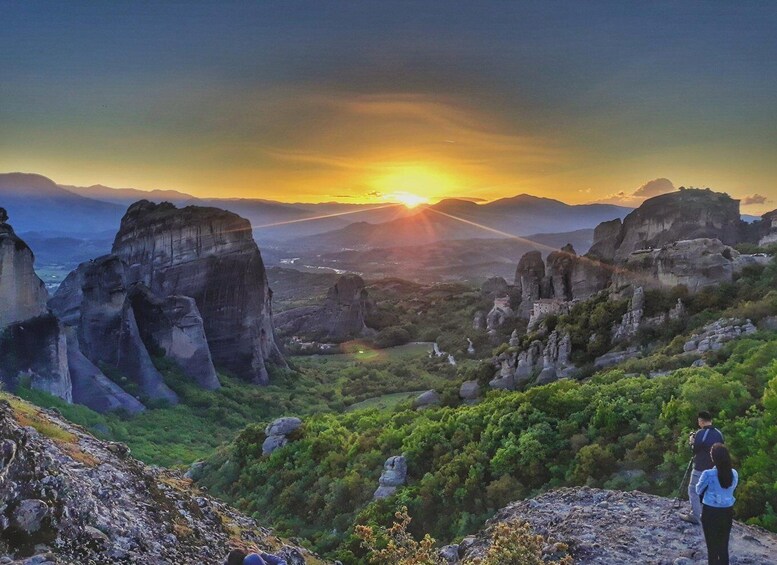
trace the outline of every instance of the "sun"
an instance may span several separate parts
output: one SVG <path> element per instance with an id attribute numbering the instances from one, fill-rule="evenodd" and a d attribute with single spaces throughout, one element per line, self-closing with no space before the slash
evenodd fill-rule
<path id="1" fill-rule="evenodd" d="M 455 190 L 456 182 L 452 177 L 429 165 L 412 163 L 392 163 L 382 167 L 384 171 L 381 175 L 374 179 L 371 184 L 375 191 L 381 194 L 384 201 L 397 202 L 411 208 L 445 197 Z"/>
<path id="2" fill-rule="evenodd" d="M 422 204 L 428 203 L 429 199 L 412 193 L 404 192 L 398 192 L 387 195 L 388 199 L 402 204 L 408 208 L 414 208 Z"/>

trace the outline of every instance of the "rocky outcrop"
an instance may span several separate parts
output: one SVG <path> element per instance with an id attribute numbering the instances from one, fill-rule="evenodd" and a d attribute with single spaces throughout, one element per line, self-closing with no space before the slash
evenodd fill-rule
<path id="1" fill-rule="evenodd" d="M 203 321 L 193 297 L 175 295 L 162 298 L 156 297 L 145 286 L 138 284 L 131 289 L 129 296 L 143 342 L 149 351 L 159 351 L 175 362 L 186 376 L 194 380 L 199 386 L 208 390 L 218 389 L 220 385 L 212 360 L 205 333 Z"/>
<path id="2" fill-rule="evenodd" d="M 68 402 L 72 401 L 72 388 L 67 361 L 67 349 L 63 329 L 55 317 L 49 314 L 46 305 L 48 296 L 44 284 L 34 271 L 34 256 L 27 244 L 16 235 L 13 229 L 7 222 L 8 216 L 5 210 L 0 207 L 0 382 L 12 390 L 21 383 L 58 397 Z"/>
<path id="3" fill-rule="evenodd" d="M 265 384 L 269 382 L 268 361 L 285 365 L 275 338 L 272 320 L 271 295 L 262 258 L 253 237 L 250 223 L 236 214 L 213 208 L 191 206 L 180 209 L 169 203 L 156 204 L 141 200 L 128 208 L 114 241 L 112 252 L 127 264 L 127 283 L 142 283 L 158 297 L 185 296 L 193 298 L 204 322 L 204 328 L 214 363 L 251 382 Z"/>
<path id="4" fill-rule="evenodd" d="M 164 384 L 162 376 L 155 367 L 147 349 L 141 338 L 134 311 L 129 296 L 130 290 L 127 285 L 127 266 L 116 255 L 109 255 L 82 264 L 65 279 L 50 303 L 52 310 L 67 324 L 74 328 L 78 348 L 93 365 L 106 367 L 116 371 L 129 380 L 125 388 L 151 400 L 162 400 L 172 403 L 177 402 L 177 395 Z M 97 404 L 95 399 L 90 402 Z"/>
<path id="5" fill-rule="evenodd" d="M 176 471 L 146 466 L 132 458 L 126 446 L 97 440 L 51 411 L 40 410 L 25 404 L 23 418 L 3 400 L 0 404 L 0 534 L 5 556 L 29 563 L 97 564 L 106 563 L 221 563 L 228 552 L 238 544 L 278 554 L 294 552 L 302 556 L 302 562 L 312 560 L 312 555 L 304 549 L 286 545 L 269 530 L 258 526 L 256 522 L 196 489 Z"/>
<path id="6" fill-rule="evenodd" d="M 498 370 L 497 375 L 488 383 L 491 388 L 513 390 L 524 385 L 536 377 L 536 384 L 545 384 L 561 378 L 571 377 L 576 370 L 570 359 L 571 351 L 571 339 L 568 333 L 560 333 L 554 330 L 548 337 L 546 341 L 536 340 L 523 349 L 517 352 L 504 352 L 495 359 Z"/>
<path id="7" fill-rule="evenodd" d="M 543 284 L 545 277 L 545 266 L 540 251 L 530 251 L 523 255 L 518 264 L 515 277 L 515 286 L 521 297 L 521 302 L 518 313 L 521 318 L 528 319 L 531 313 L 533 302 L 543 297 Z"/>
<path id="8" fill-rule="evenodd" d="M 299 418 L 293 417 L 283 417 L 275 420 L 265 428 L 265 439 L 262 446 L 263 455 L 268 455 L 277 449 L 284 446 L 290 441 L 290 437 L 302 426 L 302 422 Z"/>
<path id="9" fill-rule="evenodd" d="M 19 322 L 45 314 L 48 295 L 43 282 L 36 274 L 33 267 L 34 261 L 34 256 L 27 244 L 16 235 L 12 227 L 7 223 L 8 215 L 4 209 L 0 207 L 0 305 L 0 330 L 15 322 Z"/>
<path id="10" fill-rule="evenodd" d="M 278 314 L 274 317 L 274 322 L 279 334 L 286 336 L 295 336 L 318 341 L 339 342 L 375 334 L 374 330 L 369 329 L 365 323 L 365 318 L 372 306 L 363 280 L 359 275 L 347 274 L 341 276 L 329 290 L 322 306 L 311 306 L 292 309 Z"/>
<path id="11" fill-rule="evenodd" d="M 622 317 L 621 322 L 613 327 L 611 333 L 611 339 L 613 343 L 628 341 L 632 339 L 636 336 L 640 329 L 647 328 L 654 328 L 659 327 L 667 323 L 681 319 L 685 314 L 685 306 L 679 298 L 674 307 L 667 312 L 662 313 L 649 317 L 644 317 L 645 297 L 643 287 L 638 286 L 634 288 L 627 312 Z"/>
<path id="12" fill-rule="evenodd" d="M 619 240 L 612 256 L 605 253 L 605 247 L 609 248 L 609 241 L 613 240 L 614 225 L 600 230 L 599 235 L 605 239 L 599 240 L 595 238 L 592 248 L 599 258 L 618 262 L 625 261 L 632 252 L 644 249 L 659 248 L 667 244 L 682 240 L 701 239 L 717 239 L 727 245 L 735 245 L 739 240 L 742 222 L 740 218 L 739 202 L 726 194 L 714 192 L 708 189 L 685 189 L 678 191 L 650 198 L 625 218 L 618 234 L 614 239 Z"/>
<path id="13" fill-rule="evenodd" d="M 704 353 L 710 351 L 716 351 L 722 348 L 725 343 L 745 335 L 754 334 L 757 330 L 756 326 L 749 320 L 742 321 L 734 318 L 721 318 L 703 327 L 701 332 L 693 334 L 691 338 L 685 343 L 683 348 L 684 352 L 691 352 Z"/>
<path id="14" fill-rule="evenodd" d="M 382 473 L 379 480 L 379 486 L 373 494 L 373 500 L 385 498 L 392 495 L 396 492 L 397 488 L 405 484 L 407 479 L 407 462 L 405 457 L 401 455 L 388 458 L 384 465 Z"/>
<path id="15" fill-rule="evenodd" d="M 616 273 L 614 286 L 624 286 L 635 282 L 643 286 L 657 288 L 670 288 L 682 284 L 692 293 L 725 282 L 732 282 L 739 253 L 735 250 L 716 239 L 677 240 L 660 248 L 636 251 L 628 256 L 622 268 Z"/>
<path id="16" fill-rule="evenodd" d="M 642 355 L 637 347 L 630 347 L 624 350 L 616 350 L 608 352 L 594 359 L 594 367 L 599 370 L 613 367 L 627 360 L 638 358 Z"/>
<path id="17" fill-rule="evenodd" d="M 543 494 L 535 498 L 513 503 L 502 509 L 487 523 L 487 527 L 474 538 L 466 538 L 465 546 L 459 548 L 461 561 L 472 560 L 485 555 L 490 543 L 490 527 L 496 523 L 529 523 L 534 532 L 546 538 L 545 552 L 548 558 L 559 559 L 551 555 L 565 545 L 576 565 L 635 563 L 662 563 L 680 565 L 699 565 L 707 562 L 704 539 L 699 527 L 680 520 L 680 513 L 673 507 L 673 500 L 636 491 L 628 492 L 583 488 L 564 488 Z M 731 552 L 737 563 L 763 564 L 772 563 L 777 552 L 777 535 L 736 522 L 731 533 Z"/>

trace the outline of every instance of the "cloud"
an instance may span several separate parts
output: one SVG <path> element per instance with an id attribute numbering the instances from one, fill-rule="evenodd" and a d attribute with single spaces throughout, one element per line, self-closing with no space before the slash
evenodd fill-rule
<path id="1" fill-rule="evenodd" d="M 669 179 L 665 178 L 657 178 L 647 182 L 634 191 L 632 196 L 637 197 L 648 198 L 674 191 L 675 187 Z"/>
<path id="2" fill-rule="evenodd" d="M 769 202 L 766 196 L 761 195 L 756 193 L 751 195 L 744 196 L 741 200 L 741 205 L 745 206 L 754 205 L 761 205 Z"/>
<path id="3" fill-rule="evenodd" d="M 613 204 L 622 206 L 637 207 L 646 199 L 671 192 L 675 190 L 674 184 L 668 179 L 663 177 L 650 180 L 642 185 L 634 191 L 630 193 L 622 191 L 609 195 L 596 201 L 599 203 Z"/>

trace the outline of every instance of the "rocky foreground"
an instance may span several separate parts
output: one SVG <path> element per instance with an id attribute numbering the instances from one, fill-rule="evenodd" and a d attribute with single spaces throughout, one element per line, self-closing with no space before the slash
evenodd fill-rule
<path id="1" fill-rule="evenodd" d="M 682 521 L 673 505 L 673 500 L 637 492 L 618 492 L 583 487 L 559 489 L 529 500 L 514 503 L 499 511 L 489 524 L 499 522 L 528 521 L 537 533 L 548 537 L 548 553 L 553 553 L 554 544 L 559 542 L 567 544 L 576 565 L 603 564 L 707 565 L 706 552 L 701 526 L 695 526 Z M 777 563 L 777 536 L 761 529 L 736 523 L 731 534 L 731 563 L 741 565 L 767 565 Z M 466 559 L 484 555 L 488 542 L 487 530 L 475 537 L 466 538 L 458 548 L 458 554 Z M 687 510 L 687 502 L 683 502 L 682 510 Z"/>
<path id="2" fill-rule="evenodd" d="M 98 440 L 52 411 L 39 409 L 5 393 L 0 398 L 0 563 L 97 565 L 110 563 L 157 564 L 220 564 L 229 550 L 236 547 L 257 548 L 285 556 L 290 565 L 323 563 L 305 549 L 287 544 L 249 518 L 206 495 L 177 472 L 148 466 L 132 458 L 126 445 Z"/>

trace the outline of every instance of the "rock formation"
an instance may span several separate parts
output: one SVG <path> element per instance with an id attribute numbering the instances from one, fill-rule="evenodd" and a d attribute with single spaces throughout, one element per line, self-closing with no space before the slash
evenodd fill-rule
<path id="1" fill-rule="evenodd" d="M 210 390 L 218 389 L 220 385 L 212 360 L 204 329 L 204 324 L 194 299 L 186 296 L 173 295 L 163 299 L 155 296 L 145 286 L 138 284 L 133 287 L 129 296 L 142 339 L 147 349 L 159 351 L 175 362 L 186 376 L 196 381 L 200 387 Z"/>
<path id="2" fill-rule="evenodd" d="M 439 406 L 442 401 L 440 394 L 436 391 L 432 389 L 424 392 L 414 399 L 413 403 L 413 407 L 418 410 L 421 410 L 435 406 Z"/>
<path id="3" fill-rule="evenodd" d="M 622 286 L 635 282 L 644 286 L 658 288 L 670 288 L 682 284 L 692 293 L 725 282 L 732 282 L 739 255 L 737 251 L 718 240 L 702 238 L 698 239 L 677 241 L 656 249 L 649 249 L 632 252 L 626 259 L 622 268 L 617 273 L 614 280 L 615 286 Z"/>
<path id="4" fill-rule="evenodd" d="M 684 344 L 683 351 L 690 352 L 704 353 L 708 351 L 716 351 L 722 348 L 723 344 L 744 335 L 755 333 L 757 329 L 750 320 L 743 321 L 733 318 L 721 318 L 703 327 L 701 332 L 693 334 L 691 338 Z"/>
<path id="5" fill-rule="evenodd" d="M 47 310 L 46 303 L 48 296 L 44 284 L 35 273 L 33 253 L 23 240 L 16 236 L 12 227 L 7 223 L 8 215 L 4 209 L 0 207 L 0 381 L 12 389 L 21 383 L 59 397 L 68 402 L 72 401 L 72 388 L 67 361 L 67 348 L 62 326 Z"/>
<path id="6" fill-rule="evenodd" d="M 50 303 L 52 309 L 64 323 L 74 328 L 78 348 L 93 365 L 109 367 L 128 379 L 128 385 L 142 396 L 152 400 L 163 400 L 173 403 L 177 402 L 177 395 L 165 385 L 162 377 L 155 367 L 147 349 L 141 338 L 134 311 L 129 296 L 130 291 L 127 285 L 126 264 L 114 255 L 109 255 L 82 264 L 65 279 Z M 103 380 L 99 373 L 88 370 L 83 375 L 91 374 L 99 380 Z"/>
<path id="7" fill-rule="evenodd" d="M 558 300 L 572 301 L 573 297 L 573 274 L 577 260 L 577 256 L 573 247 L 571 244 L 567 244 L 559 251 L 554 251 L 549 254 L 546 261 L 547 265 L 546 272 L 550 282 L 549 294 Z"/>
<path id="8" fill-rule="evenodd" d="M 373 495 L 373 500 L 385 498 L 394 494 L 399 486 L 405 485 L 407 478 L 407 462 L 405 457 L 400 455 L 388 458 L 384 465 L 384 468 L 379 480 L 379 486 Z"/>
<path id="9" fill-rule="evenodd" d="M 226 555 L 237 543 L 277 554 L 302 556 L 288 563 L 314 561 L 312 554 L 301 548 L 286 545 L 270 531 L 257 525 L 254 521 L 196 489 L 176 471 L 146 466 L 132 458 L 126 446 L 97 440 L 55 413 L 24 405 L 24 421 L 5 400 L 0 405 L 0 519 L 4 556 L 29 564 L 58 563 L 68 564 L 109 563 L 221 563 Z M 57 434 L 39 432 L 35 429 L 56 430 Z"/>
<path id="10" fill-rule="evenodd" d="M 283 417 L 275 420 L 265 428 L 265 439 L 262 446 L 263 455 L 268 455 L 277 449 L 286 445 L 290 441 L 290 436 L 302 426 L 302 422 L 299 418 L 293 417 Z"/>
<path id="11" fill-rule="evenodd" d="M 630 492 L 610 491 L 583 487 L 579 488 L 563 488 L 543 494 L 535 498 L 513 503 L 502 509 L 487 524 L 487 528 L 476 536 L 466 538 L 457 548 L 455 553 L 462 561 L 483 557 L 489 546 L 489 526 L 497 522 L 516 523 L 528 522 L 536 533 L 546 537 L 545 553 L 548 559 L 557 559 L 562 555 L 552 555 L 560 548 L 559 544 L 566 545 L 576 565 L 635 563 L 661 563 L 680 565 L 699 565 L 707 562 L 705 543 L 699 527 L 683 522 L 674 508 L 672 500 L 636 491 Z M 762 529 L 743 525 L 736 522 L 731 533 L 731 553 L 736 556 L 736 563 L 764 564 L 773 563 L 777 551 L 777 536 Z"/>
<path id="12" fill-rule="evenodd" d="M 204 322 L 204 328 L 214 363 L 251 382 L 266 384 L 269 380 L 266 361 L 286 365 L 276 342 L 272 322 L 271 293 L 259 249 L 253 239 L 250 223 L 236 214 L 213 208 L 191 206 L 180 209 L 169 203 L 156 204 L 141 200 L 128 208 L 114 241 L 112 252 L 128 265 L 127 283 L 142 283 L 159 297 L 184 296 L 193 298 Z"/>
<path id="13" fill-rule="evenodd" d="M 477 381 L 465 381 L 460 385 L 459 392 L 459 396 L 464 402 L 469 404 L 477 401 L 480 397 L 480 386 Z"/>
<path id="14" fill-rule="evenodd" d="M 274 322 L 280 334 L 300 336 L 317 341 L 332 342 L 340 342 L 370 335 L 375 332 L 365 325 L 365 318 L 372 306 L 363 280 L 359 275 L 346 274 L 341 276 L 329 290 L 323 305 L 296 308 L 277 314 L 274 318 Z"/>
<path id="15" fill-rule="evenodd" d="M 613 256 L 601 255 L 601 259 L 613 259 L 617 262 L 624 261 L 634 251 L 651 248 L 658 248 L 677 241 L 703 238 L 708 239 L 717 239 L 727 245 L 734 245 L 739 241 L 741 225 L 739 201 L 733 199 L 726 194 L 714 192 L 708 189 L 686 189 L 650 198 L 625 218 L 617 237 L 619 241 Z M 603 246 L 595 238 L 592 248 L 601 254 Z M 610 235 L 607 231 L 599 235 Z"/>
<path id="16" fill-rule="evenodd" d="M 513 390 L 527 383 L 536 376 L 536 384 L 545 384 L 558 379 L 572 376 L 577 369 L 571 364 L 571 340 L 569 334 L 565 333 L 561 334 L 554 330 L 544 343 L 540 340 L 533 341 L 528 346 L 517 352 L 504 352 L 495 359 L 498 370 L 496 377 L 488 383 L 491 388 Z"/>
<path id="17" fill-rule="evenodd" d="M 484 282 L 481 286 L 481 292 L 484 294 L 495 298 L 505 296 L 509 293 L 509 286 L 503 277 L 491 277 Z"/>
<path id="18" fill-rule="evenodd" d="M 43 282 L 36 274 L 33 267 L 34 261 L 34 256 L 27 244 L 16 235 L 12 227 L 7 223 L 8 215 L 4 209 L 0 207 L 0 305 L 0 329 L 4 328 L 13 323 L 22 321 L 45 314 L 48 295 Z"/>
<path id="19" fill-rule="evenodd" d="M 622 317 L 621 322 L 613 327 L 611 333 L 611 339 L 613 343 L 625 342 L 634 338 L 640 329 L 647 328 L 657 328 L 667 323 L 681 319 L 685 314 L 685 307 L 679 298 L 674 307 L 667 312 L 662 313 L 649 317 L 644 317 L 644 313 L 645 299 L 643 287 L 635 286 L 632 295 L 627 312 Z"/>
<path id="20" fill-rule="evenodd" d="M 502 296 L 504 297 L 495 298 L 492 308 L 486 316 L 486 327 L 487 331 L 492 332 L 506 323 L 506 322 L 514 317 L 514 312 L 510 306 L 510 298 Z"/>
<path id="21" fill-rule="evenodd" d="M 542 297 L 543 282 L 545 277 L 545 266 L 540 251 L 530 251 L 523 255 L 518 264 L 515 277 L 515 287 L 519 291 L 521 298 L 521 304 L 519 310 L 519 315 L 521 318 L 528 319 L 534 302 Z"/>

